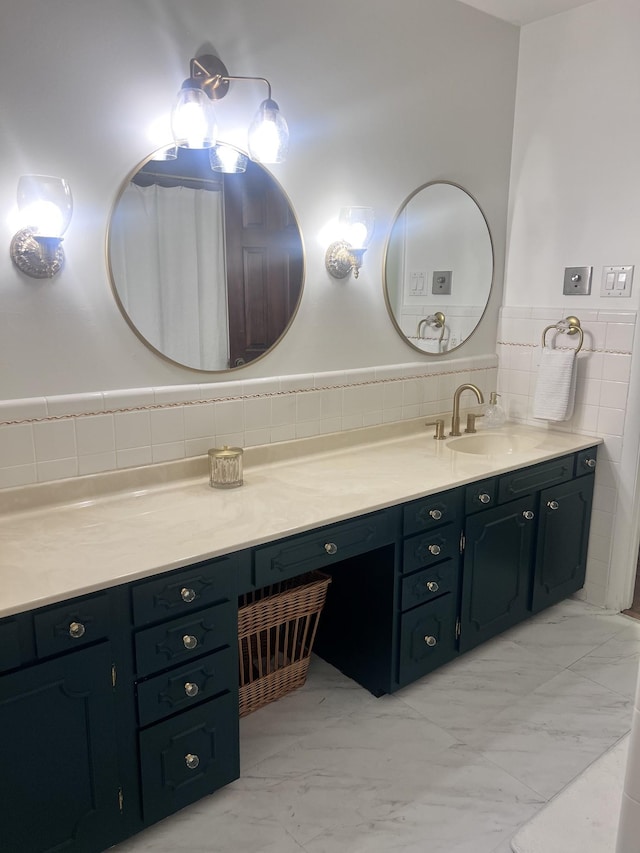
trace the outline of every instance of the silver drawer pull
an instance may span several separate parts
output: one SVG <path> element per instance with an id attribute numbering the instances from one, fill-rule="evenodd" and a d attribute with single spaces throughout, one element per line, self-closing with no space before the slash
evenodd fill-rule
<path id="1" fill-rule="evenodd" d="M 583 460 L 583 464 L 587 467 L 592 469 L 596 467 L 596 460 L 593 458 L 586 458 Z"/>
<path id="2" fill-rule="evenodd" d="M 198 695 L 199 691 L 199 687 L 197 683 L 190 682 L 186 682 L 184 686 L 185 693 L 188 697 L 192 698 Z"/>
<path id="3" fill-rule="evenodd" d="M 432 544 L 428 546 L 428 550 L 432 555 L 436 556 L 440 554 L 441 553 L 441 549 L 439 545 L 436 544 Z"/>
<path id="4" fill-rule="evenodd" d="M 196 597 L 196 592 L 191 588 L 185 588 L 187 587 L 181 589 L 180 593 L 182 600 L 186 603 L 190 603 L 194 601 Z"/>
<path id="5" fill-rule="evenodd" d="M 74 621 L 70 623 L 69 628 L 69 636 L 74 639 L 78 639 L 82 637 L 85 633 L 86 629 L 83 623 Z"/>
<path id="6" fill-rule="evenodd" d="M 192 650 L 196 648 L 198 644 L 198 638 L 192 635 L 183 635 L 183 644 L 186 650 Z"/>
<path id="7" fill-rule="evenodd" d="M 200 760 L 197 754 L 193 754 L 189 753 L 190 754 L 185 755 L 185 762 L 187 767 L 191 770 L 195 770 L 199 766 Z"/>
<path id="8" fill-rule="evenodd" d="M 547 507 L 552 510 L 556 510 L 559 509 L 559 504 L 556 500 L 552 500 L 547 502 Z"/>
<path id="9" fill-rule="evenodd" d="M 531 510 L 527 510 L 522 512 L 522 514 L 524 518 L 528 520 L 532 520 L 534 518 L 534 514 Z"/>
<path id="10" fill-rule="evenodd" d="M 437 645 L 437 640 L 434 636 L 428 635 L 424 637 L 425 644 L 426 643 L 429 647 L 433 647 Z"/>
<path id="11" fill-rule="evenodd" d="M 433 509 L 429 511 L 429 516 L 434 520 L 440 520 L 442 517 L 442 512 L 438 509 Z"/>
<path id="12" fill-rule="evenodd" d="M 336 554 L 338 550 L 338 546 L 334 543 L 333 542 L 329 542 L 324 545 L 324 548 L 327 554 L 331 555 L 335 555 Z"/>
<path id="13" fill-rule="evenodd" d="M 481 503 L 486 504 L 488 504 L 491 500 L 491 498 L 489 494 L 485 493 L 481 493 L 478 495 L 478 499 Z"/>
<path id="14" fill-rule="evenodd" d="M 433 581 L 430 581 L 426 583 L 426 585 L 427 589 L 431 592 L 436 592 L 439 590 L 439 586 L 437 582 Z"/>

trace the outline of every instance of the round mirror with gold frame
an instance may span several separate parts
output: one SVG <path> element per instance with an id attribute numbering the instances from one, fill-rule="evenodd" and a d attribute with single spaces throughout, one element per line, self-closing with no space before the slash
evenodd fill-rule
<path id="1" fill-rule="evenodd" d="M 231 173 L 214 170 L 210 151 L 168 147 L 153 153 L 133 169 L 123 184 L 114 205 L 107 234 L 107 261 L 115 300 L 131 328 L 153 351 L 176 364 L 203 371 L 221 371 L 240 367 L 265 355 L 283 338 L 300 304 L 304 277 L 304 253 L 301 233 L 291 202 L 271 173 L 250 159 L 243 160 L 244 171 Z"/>
<path id="2" fill-rule="evenodd" d="M 406 198 L 395 217 L 385 248 L 383 273 L 386 303 L 391 319 L 402 338 L 417 351 L 443 356 L 462 345 L 475 331 L 486 309 L 493 281 L 494 269 L 493 243 L 487 221 L 477 201 L 461 186 L 449 181 L 434 181 L 420 186 Z"/>

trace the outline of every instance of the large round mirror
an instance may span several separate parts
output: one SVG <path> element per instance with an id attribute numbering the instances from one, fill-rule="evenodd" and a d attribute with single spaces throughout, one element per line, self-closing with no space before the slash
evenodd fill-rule
<path id="1" fill-rule="evenodd" d="M 178 364 L 204 371 L 218 371 L 241 366 L 265 354 L 281 339 L 296 312 L 302 292 L 304 265 L 301 234 L 291 204 L 279 184 L 265 168 L 247 159 L 244 172 L 229 173 L 213 170 L 209 150 L 167 148 L 154 153 L 135 168 L 125 181 L 114 206 L 107 238 L 107 255 L 112 284 L 117 303 L 134 332 L 157 353 Z"/>
<path id="2" fill-rule="evenodd" d="M 486 308 L 492 284 L 494 267 L 493 246 L 487 222 L 475 199 L 461 187 L 451 182 L 439 181 L 425 184 L 414 191 L 403 203 L 394 221 L 386 246 L 384 264 L 385 296 L 390 315 L 398 332 L 416 350 L 437 355 L 443 355 L 458 347 L 468 339 L 478 325 Z"/>

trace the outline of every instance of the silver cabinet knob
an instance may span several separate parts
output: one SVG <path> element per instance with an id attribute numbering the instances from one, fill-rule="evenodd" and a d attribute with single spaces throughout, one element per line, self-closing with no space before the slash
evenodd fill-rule
<path id="1" fill-rule="evenodd" d="M 324 548 L 327 554 L 331 555 L 335 555 L 337 553 L 338 549 L 337 545 L 335 543 L 329 542 L 324 545 Z"/>
<path id="2" fill-rule="evenodd" d="M 198 695 L 199 691 L 199 687 L 197 683 L 190 682 L 186 682 L 184 686 L 185 693 L 188 697 L 192 698 Z"/>
<path id="3" fill-rule="evenodd" d="M 429 511 L 429 516 L 434 520 L 440 520 L 442 517 L 442 513 L 443 512 L 438 509 L 433 509 Z"/>
<path id="4" fill-rule="evenodd" d="M 183 644 L 186 650 L 192 650 L 196 648 L 198 644 L 198 638 L 192 635 L 183 635 Z"/>
<path id="5" fill-rule="evenodd" d="M 196 597 L 196 592 L 192 588 L 188 588 L 184 587 L 186 588 L 182 588 L 180 593 L 182 600 L 186 603 L 190 603 L 194 601 Z"/>
<path id="6" fill-rule="evenodd" d="M 556 500 L 552 500 L 547 502 L 547 507 L 552 510 L 556 510 L 559 508 L 559 504 Z"/>
<path id="7" fill-rule="evenodd" d="M 586 458 L 583 460 L 583 464 L 587 467 L 592 469 L 596 467 L 596 460 L 593 458 Z"/>
<path id="8" fill-rule="evenodd" d="M 532 520 L 534 518 L 534 514 L 531 510 L 527 510 L 522 512 L 522 514 L 524 518 L 528 520 Z"/>
<path id="9" fill-rule="evenodd" d="M 437 639 L 433 636 L 432 635 L 428 635 L 424 637 L 424 639 L 425 643 L 430 647 L 434 647 L 437 643 Z"/>
<path id="10" fill-rule="evenodd" d="M 486 504 L 488 504 L 491 500 L 491 498 L 489 494 L 485 493 L 481 493 L 478 495 L 478 499 L 481 503 Z"/>
<path id="11" fill-rule="evenodd" d="M 432 555 L 436 556 L 440 554 L 441 553 L 441 549 L 439 545 L 436 544 L 432 544 L 428 546 L 428 550 Z"/>
<path id="12" fill-rule="evenodd" d="M 185 755 L 185 762 L 187 767 L 191 770 L 195 770 L 199 766 L 200 760 L 197 754 L 193 754 L 189 753 L 190 754 Z"/>
<path id="13" fill-rule="evenodd" d="M 69 628 L 69 636 L 74 639 L 78 639 L 82 637 L 85 633 L 86 629 L 83 623 L 74 621 L 70 623 Z"/>
<path id="14" fill-rule="evenodd" d="M 439 586 L 437 582 L 433 581 L 430 581 L 426 583 L 426 585 L 427 589 L 431 592 L 436 592 L 439 590 Z"/>

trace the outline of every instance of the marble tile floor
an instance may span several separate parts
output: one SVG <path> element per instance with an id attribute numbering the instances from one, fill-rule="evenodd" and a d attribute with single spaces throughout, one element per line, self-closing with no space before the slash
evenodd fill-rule
<path id="1" fill-rule="evenodd" d="M 640 652 L 640 622 L 570 599 L 543 612 L 391 696 L 376 698 L 314 656 L 306 686 L 241 720 L 241 779 L 112 849 L 118 853 L 343 853 L 511 853 L 511 838 L 555 796 L 623 738 L 630 730 Z"/>

